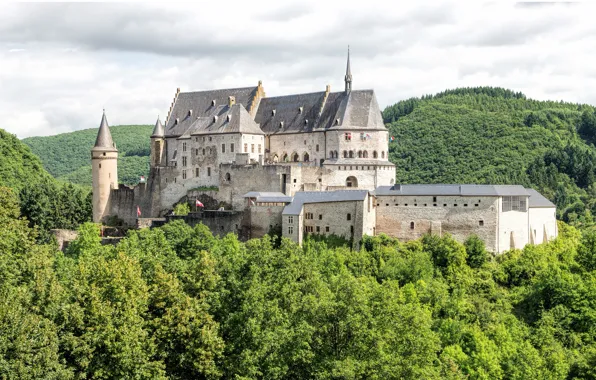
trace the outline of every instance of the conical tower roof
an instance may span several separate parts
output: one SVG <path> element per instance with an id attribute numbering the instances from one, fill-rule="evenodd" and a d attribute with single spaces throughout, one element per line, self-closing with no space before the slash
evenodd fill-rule
<path id="1" fill-rule="evenodd" d="M 93 150 L 110 151 L 117 151 L 116 147 L 112 139 L 107 120 L 106 115 L 104 110 L 99 128 L 98 134 L 96 140 Z"/>
<path id="2" fill-rule="evenodd" d="M 152 138 L 157 137 L 164 137 L 164 128 L 158 116 L 157 121 L 154 128 L 153 132 L 151 136 Z"/>

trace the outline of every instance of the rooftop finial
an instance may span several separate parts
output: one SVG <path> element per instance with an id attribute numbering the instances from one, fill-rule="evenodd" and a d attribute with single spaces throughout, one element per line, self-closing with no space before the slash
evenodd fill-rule
<path id="1" fill-rule="evenodd" d="M 348 46 L 348 50 L 347 63 L 345 79 L 345 92 L 349 93 L 351 91 L 352 87 L 352 77 L 350 63 L 350 53 L 349 44 Z"/>

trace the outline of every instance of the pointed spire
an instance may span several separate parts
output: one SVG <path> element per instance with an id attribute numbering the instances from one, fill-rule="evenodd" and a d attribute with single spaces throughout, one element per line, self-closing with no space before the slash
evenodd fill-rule
<path id="1" fill-rule="evenodd" d="M 101 122 L 99 128 L 95 144 L 93 150 L 113 151 L 117 151 L 110 132 L 105 112 L 105 109 L 104 109 Z"/>
<path id="2" fill-rule="evenodd" d="M 157 137 L 164 137 L 164 128 L 160 120 L 160 119 L 158 115 L 157 121 L 154 128 L 153 132 L 151 136 L 152 138 Z"/>
<path id="3" fill-rule="evenodd" d="M 348 46 L 348 50 L 347 63 L 345 79 L 345 92 L 349 93 L 352 89 L 352 77 L 350 63 L 350 55 L 349 44 Z"/>

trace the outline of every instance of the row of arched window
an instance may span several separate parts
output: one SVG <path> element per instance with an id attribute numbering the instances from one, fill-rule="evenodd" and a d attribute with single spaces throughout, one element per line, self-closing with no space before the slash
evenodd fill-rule
<path id="1" fill-rule="evenodd" d="M 369 154 L 368 151 L 364 150 L 355 151 L 351 150 L 349 151 L 344 150 L 342 154 L 343 158 L 369 158 Z M 330 151 L 329 154 L 330 158 L 339 158 L 338 151 Z M 373 151 L 372 154 L 372 158 L 377 159 L 379 156 L 377 151 Z M 385 157 L 385 152 L 383 151 L 382 150 L 380 155 L 383 160 Z"/>
<path id="2" fill-rule="evenodd" d="M 309 162 L 310 157 L 308 153 L 306 151 L 301 157 L 298 153 L 294 153 L 290 156 L 286 153 L 283 154 L 281 158 L 281 162 L 298 162 L 302 161 L 305 162 Z M 274 154 L 272 158 L 273 162 L 280 162 L 280 159 L 278 155 Z"/>

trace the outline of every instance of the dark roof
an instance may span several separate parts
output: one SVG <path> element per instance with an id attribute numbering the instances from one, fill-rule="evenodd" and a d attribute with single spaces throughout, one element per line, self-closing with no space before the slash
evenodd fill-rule
<path id="1" fill-rule="evenodd" d="M 456 184 L 449 185 L 445 184 L 414 184 L 410 185 L 406 184 L 397 184 L 392 186 L 379 186 L 373 193 L 378 196 L 387 196 L 434 195 L 477 196 L 529 196 L 528 192 L 522 185 L 484 185 L 464 184 L 460 185 Z"/>
<path id="2" fill-rule="evenodd" d="M 532 208 L 556 208 L 556 205 L 555 205 L 545 197 L 537 191 L 533 189 L 529 188 L 527 189 L 526 189 L 530 196 L 529 199 L 529 207 Z"/>
<path id="3" fill-rule="evenodd" d="M 107 120 L 106 115 L 104 110 L 99 128 L 95 144 L 93 150 L 110 151 L 117 151 L 116 147 L 112 139 Z"/>
<path id="4" fill-rule="evenodd" d="M 325 101 L 325 92 L 319 92 L 267 98 L 261 99 L 255 116 L 255 120 L 266 134 L 293 133 L 320 131 L 331 129 L 359 129 L 386 130 L 378 104 L 373 90 L 356 90 L 358 91 L 329 93 Z M 280 122 L 284 123 L 280 129 Z"/>
<path id="5" fill-rule="evenodd" d="M 223 133 L 237 133 L 256 134 L 263 135 L 264 133 L 255 122 L 243 106 L 238 103 L 230 107 L 226 105 L 217 107 L 214 112 L 210 116 L 198 118 L 188 129 L 183 136 Z"/>
<path id="6" fill-rule="evenodd" d="M 153 137 L 163 137 L 164 135 L 164 128 L 158 116 L 152 135 L 150 136 Z"/>
<path id="7" fill-rule="evenodd" d="M 287 203 L 291 202 L 293 198 L 284 194 L 280 192 L 256 192 L 255 191 L 247 193 L 242 197 L 247 198 L 256 198 L 256 202 L 280 202 Z"/>
<path id="8" fill-rule="evenodd" d="M 365 190 L 338 190 L 336 191 L 312 191 L 304 192 L 306 191 L 296 192 L 294 195 L 293 201 L 285 207 L 282 214 L 287 215 L 299 215 L 304 204 L 309 203 L 343 202 L 346 201 L 363 201 L 366 197 L 369 191 Z"/>
<path id="9" fill-rule="evenodd" d="M 249 109 L 257 91 L 257 86 L 242 88 L 213 90 L 193 92 L 182 92 L 178 94 L 171 112 L 165 126 L 165 134 L 169 137 L 175 137 L 180 136 L 185 133 L 198 117 L 203 117 L 210 116 L 219 106 L 228 105 L 228 100 L 229 96 L 234 96 L 236 104 L 240 104 Z M 215 99 L 215 105 L 212 104 Z M 178 118 L 178 124 L 175 123 Z M 192 114 L 188 113 L 192 110 Z"/>
<path id="10" fill-rule="evenodd" d="M 336 159 L 326 159 L 324 163 L 330 165 L 347 165 L 364 166 L 368 165 L 383 166 L 394 166 L 396 165 L 389 161 L 382 161 L 378 159 L 364 158 L 343 158 L 341 157 Z"/>
<path id="11" fill-rule="evenodd" d="M 258 123 L 263 131 L 268 134 L 277 133 L 286 133 L 311 132 L 315 126 L 325 96 L 325 92 L 310 93 L 266 98 L 261 99 L 255 117 L 255 122 Z M 280 128 L 280 122 L 283 122 L 283 128 Z"/>

